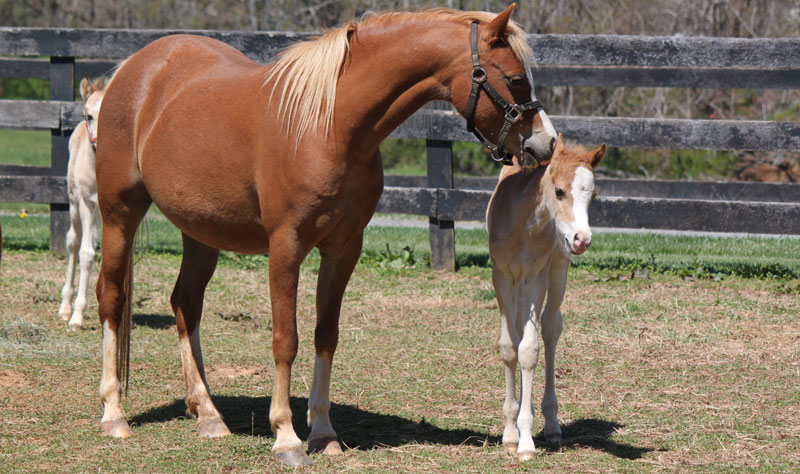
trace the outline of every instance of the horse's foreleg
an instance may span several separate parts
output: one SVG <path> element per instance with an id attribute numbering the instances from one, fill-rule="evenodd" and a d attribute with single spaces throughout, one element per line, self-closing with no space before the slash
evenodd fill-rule
<path id="1" fill-rule="evenodd" d="M 81 229 L 81 234 L 79 256 L 79 261 L 80 271 L 78 283 L 77 297 L 75 301 L 73 313 L 69 321 L 68 326 L 71 330 L 79 329 L 82 325 L 84 312 L 88 304 L 87 298 L 87 294 L 90 277 L 95 254 L 95 232 L 93 228 L 96 218 L 97 211 L 95 203 L 81 199 L 79 205 L 79 209 Z"/>
<path id="2" fill-rule="evenodd" d="M 187 392 L 186 401 L 189 412 L 197 417 L 197 433 L 202 437 L 218 437 L 231 434 L 211 399 L 205 374 L 199 332 L 203 303 L 204 291 L 215 270 L 219 254 L 219 250 L 207 246 L 183 234 L 183 258 L 180 273 L 171 297 L 171 304 L 176 317 L 176 322 L 180 343 L 180 350 Z"/>
<path id="3" fill-rule="evenodd" d="M 300 265 L 305 255 L 295 232 L 275 233 L 270 240 L 269 279 L 273 326 L 273 355 L 275 363 L 275 375 L 269 415 L 270 423 L 276 438 L 272 451 L 275 458 L 279 463 L 290 466 L 308 465 L 312 463 L 302 446 L 302 442 L 293 429 L 290 402 L 290 386 L 291 368 L 298 350 L 298 339 L 296 319 L 296 302 Z"/>
<path id="4" fill-rule="evenodd" d="M 532 436 L 533 424 L 534 424 L 532 398 L 533 374 L 538 363 L 539 349 L 538 320 L 546 288 L 547 281 L 544 275 L 538 275 L 532 284 L 521 284 L 520 287 L 524 294 L 518 294 L 520 315 L 523 316 L 522 338 L 520 343 L 518 356 L 521 369 L 521 386 L 520 409 L 517 424 L 520 434 L 520 439 L 517 453 L 520 460 L 527 460 L 532 458 L 535 452 L 535 448 Z"/>
<path id="5" fill-rule="evenodd" d="M 561 443 L 562 435 L 557 416 L 558 412 L 558 404 L 555 392 L 555 355 L 557 343 L 563 328 L 563 320 L 560 308 L 565 292 L 567 277 L 568 261 L 560 260 L 554 260 L 551 264 L 550 269 L 549 282 L 546 305 L 541 318 L 541 328 L 545 351 L 545 388 L 541 406 L 542 412 L 545 419 L 544 434 L 549 443 Z"/>
<path id="6" fill-rule="evenodd" d="M 516 455 L 519 441 L 519 431 L 516 425 L 516 421 L 519 414 L 519 405 L 516 389 L 516 371 L 518 360 L 517 353 L 520 341 L 520 337 L 515 319 L 519 315 L 514 311 L 514 290 L 512 280 L 495 267 L 493 271 L 492 278 L 501 314 L 501 327 L 499 344 L 500 356 L 504 363 L 505 381 L 505 398 L 503 410 L 504 429 L 502 439 L 504 449 L 510 453 Z"/>
<path id="7" fill-rule="evenodd" d="M 59 317 L 66 322 L 69 319 L 72 312 L 72 308 L 74 293 L 74 277 L 76 265 L 76 261 L 78 257 L 78 250 L 81 239 L 81 221 L 77 201 L 71 200 L 69 212 L 70 216 L 70 227 L 66 236 L 66 247 L 68 254 L 68 260 L 64 285 L 61 294 L 62 299 L 59 310 Z"/>
<path id="8" fill-rule="evenodd" d="M 360 234 L 344 246 L 338 246 L 330 251 L 323 251 L 317 286 L 317 323 L 315 331 L 315 345 L 316 353 L 312 387 L 309 399 L 308 420 L 311 431 L 308 437 L 309 452 L 323 452 L 327 454 L 340 454 L 342 451 L 329 417 L 330 405 L 330 380 L 333 357 L 337 346 L 339 330 L 338 325 L 343 294 L 360 255 L 362 244 L 362 235 Z"/>

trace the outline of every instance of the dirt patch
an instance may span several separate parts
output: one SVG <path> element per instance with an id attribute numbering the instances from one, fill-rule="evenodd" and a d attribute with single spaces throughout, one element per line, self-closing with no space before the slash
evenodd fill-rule
<path id="1" fill-rule="evenodd" d="M 26 377 L 21 373 L 14 371 L 0 371 L 0 387 L 7 388 L 25 388 L 30 386 L 30 384 Z"/>
<path id="2" fill-rule="evenodd" d="M 241 377 L 250 377 L 271 372 L 271 370 L 265 367 L 244 367 L 224 365 L 220 366 L 215 366 L 207 369 L 207 377 L 210 379 L 222 380 L 229 379 L 233 379 Z"/>

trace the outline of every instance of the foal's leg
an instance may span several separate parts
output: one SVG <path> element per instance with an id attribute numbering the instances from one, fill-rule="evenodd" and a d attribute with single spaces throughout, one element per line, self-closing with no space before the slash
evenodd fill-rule
<path id="1" fill-rule="evenodd" d="M 179 276 L 171 297 L 171 304 L 176 317 L 176 322 L 180 343 L 180 350 L 187 392 L 186 401 L 188 411 L 197 417 L 197 433 L 202 437 L 218 437 L 231 434 L 211 400 L 205 374 L 199 333 L 204 293 L 207 284 L 215 270 L 220 250 L 204 245 L 183 233 L 183 257 Z"/>
<path id="2" fill-rule="evenodd" d="M 541 406 L 542 412 L 545 419 L 544 434 L 549 443 L 560 443 L 562 438 L 561 430 L 557 419 L 558 407 L 554 384 L 555 374 L 555 358 L 556 346 L 563 329 L 563 320 L 560 308 L 565 292 L 569 261 L 565 259 L 559 259 L 555 258 L 551 263 L 546 305 L 542 314 L 541 321 L 542 338 L 544 342 L 545 352 L 545 388 Z"/>
<path id="3" fill-rule="evenodd" d="M 68 260 L 66 272 L 65 283 L 62 289 L 62 299 L 59 310 L 59 317 L 65 321 L 69 319 L 72 312 L 72 306 L 74 294 L 74 277 L 76 265 L 76 261 L 78 257 L 78 251 L 81 239 L 81 221 L 78 206 L 78 201 L 71 198 L 69 211 L 70 217 L 70 227 L 66 236 L 66 246 L 68 254 Z"/>
<path id="4" fill-rule="evenodd" d="M 91 271 L 95 254 L 95 232 L 93 228 L 97 212 L 96 203 L 81 198 L 79 202 L 79 208 L 81 228 L 81 238 L 79 256 L 79 261 L 80 271 L 78 283 L 78 290 L 73 313 L 68 323 L 68 327 L 73 330 L 79 329 L 82 325 L 83 321 L 83 315 L 88 303 L 87 298 L 87 294 Z"/>
<path id="5" fill-rule="evenodd" d="M 306 252 L 301 246 L 296 232 L 292 230 L 282 232 L 276 231 L 270 239 L 269 282 L 273 324 L 273 355 L 275 363 L 275 375 L 269 415 L 272 430 L 276 437 L 272 451 L 276 461 L 284 465 L 295 466 L 312 464 L 311 460 L 302 447 L 302 442 L 293 429 L 290 402 L 290 387 L 291 367 L 298 351 L 298 339 L 296 319 L 296 304 L 299 273 L 299 268 Z"/>
<path id="6" fill-rule="evenodd" d="M 106 203 L 108 214 L 105 219 L 102 237 L 102 255 L 101 270 L 98 279 L 97 292 L 99 317 L 103 330 L 103 369 L 100 387 L 100 397 L 104 407 L 104 412 L 101 422 L 102 434 L 111 436 L 125 438 L 131 435 L 121 403 L 121 385 L 118 373 L 117 355 L 119 342 L 118 337 L 118 329 L 122 321 L 123 310 L 127 302 L 124 286 L 136 229 L 151 202 L 145 193 L 137 202 L 127 202 L 120 198 L 109 199 Z"/>
<path id="7" fill-rule="evenodd" d="M 343 294 L 360 255 L 362 244 L 362 235 L 360 234 L 344 246 L 323 250 L 317 286 L 317 323 L 315 331 L 315 345 L 316 353 L 313 382 L 309 399 L 308 420 L 311 431 L 308 437 L 309 452 L 323 452 L 327 454 L 340 454 L 342 451 L 329 418 L 330 405 L 330 381 L 332 362 L 338 340 L 338 325 Z"/>
<path id="8" fill-rule="evenodd" d="M 541 311 L 546 290 L 547 280 L 546 270 L 542 270 L 540 274 L 533 277 L 533 281 L 521 284 L 520 289 L 522 293 L 518 294 L 519 304 L 518 310 L 522 321 L 522 338 L 520 343 L 518 356 L 521 369 L 521 392 L 520 409 L 517 424 L 520 434 L 520 440 L 517 453 L 520 460 L 528 460 L 534 456 L 535 448 L 532 436 L 533 423 L 532 388 L 534 371 L 538 362 L 539 342 L 538 328 L 539 324 L 538 316 Z"/>
<path id="9" fill-rule="evenodd" d="M 519 431 L 516 425 L 516 421 L 519 414 L 519 405 L 516 392 L 516 371 L 518 359 L 517 354 L 520 338 L 520 334 L 517 329 L 516 319 L 518 315 L 515 309 L 513 281 L 511 277 L 499 270 L 496 263 L 493 267 L 492 278 L 501 314 L 501 333 L 499 343 L 500 356 L 504 363 L 505 379 L 505 399 L 503 407 L 504 428 L 502 442 L 506 451 L 513 454 L 517 453 L 519 438 Z"/>

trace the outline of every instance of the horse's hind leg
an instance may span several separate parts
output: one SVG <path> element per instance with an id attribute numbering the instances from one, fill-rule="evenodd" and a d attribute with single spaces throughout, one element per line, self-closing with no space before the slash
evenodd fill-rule
<path id="1" fill-rule="evenodd" d="M 330 380 L 333 357 L 338 343 L 338 325 L 343 294 L 360 255 L 362 244 L 362 235 L 360 234 L 343 246 L 337 246 L 334 250 L 322 253 L 317 286 L 317 323 L 315 331 L 315 345 L 316 353 L 312 387 L 309 399 L 308 420 L 311 431 L 308 437 L 309 452 L 323 452 L 327 454 L 340 454 L 342 451 L 329 417 L 330 405 Z"/>
<path id="2" fill-rule="evenodd" d="M 94 261 L 95 251 L 95 231 L 93 227 L 95 223 L 95 216 L 97 212 L 96 203 L 84 199 L 80 199 L 79 204 L 79 208 L 81 228 L 81 237 L 79 255 L 79 264 L 80 270 L 78 284 L 77 297 L 74 304 L 74 310 L 68 324 L 69 329 L 74 330 L 79 329 L 83 323 L 83 314 L 88 304 L 87 297 L 88 286 L 91 275 L 91 269 Z"/>
<path id="3" fill-rule="evenodd" d="M 72 312 L 72 308 L 74 292 L 74 277 L 76 265 L 76 261 L 78 257 L 78 250 L 81 238 L 81 222 L 77 200 L 71 199 L 69 211 L 70 217 L 70 227 L 66 236 L 66 246 L 68 254 L 68 259 L 65 280 L 61 295 L 62 299 L 59 310 L 59 317 L 65 321 L 69 319 Z"/>
<path id="4" fill-rule="evenodd" d="M 197 417 L 197 433 L 202 437 L 218 437 L 231 434 L 211 400 L 204 369 L 199 331 L 205 289 L 215 270 L 220 250 L 206 246 L 183 233 L 183 258 L 179 276 L 171 297 L 171 302 L 176 318 L 176 322 L 180 343 L 180 350 L 187 391 L 186 401 L 189 412 Z"/>
<path id="5" fill-rule="evenodd" d="M 125 438 L 131 435 L 121 402 L 122 385 L 120 381 L 121 370 L 126 362 L 120 354 L 127 354 L 130 321 L 126 321 L 123 314 L 129 306 L 131 295 L 126 292 L 125 282 L 132 277 L 131 256 L 135 233 L 139 223 L 145 214 L 151 202 L 143 186 L 139 185 L 133 189 L 128 189 L 118 194 L 110 194 L 106 197 L 101 197 L 100 204 L 103 213 L 102 254 L 101 268 L 97 286 L 98 312 L 103 331 L 103 369 L 100 387 L 100 397 L 104 407 L 104 413 L 101 422 L 102 433 L 109 436 Z M 128 366 L 124 366 L 125 374 Z"/>

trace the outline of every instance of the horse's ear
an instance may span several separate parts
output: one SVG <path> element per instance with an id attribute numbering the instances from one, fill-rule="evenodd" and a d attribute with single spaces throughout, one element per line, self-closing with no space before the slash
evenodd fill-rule
<path id="1" fill-rule="evenodd" d="M 491 21 L 487 27 L 487 31 L 489 35 L 489 39 L 490 43 L 497 40 L 501 40 L 505 39 L 507 33 L 506 31 L 511 15 L 515 9 L 516 4 L 512 3 L 505 11 L 499 14 Z"/>
<path id="2" fill-rule="evenodd" d="M 556 143 L 553 149 L 555 152 L 555 149 L 563 148 L 564 147 L 564 143 L 563 134 L 559 132 L 556 141 Z"/>
<path id="3" fill-rule="evenodd" d="M 596 149 L 592 153 L 593 155 L 591 165 L 592 169 L 596 169 L 600 163 L 604 156 L 606 151 L 606 145 L 602 144 Z"/>
<path id="4" fill-rule="evenodd" d="M 80 93 L 83 99 L 86 99 L 91 94 L 92 90 L 92 85 L 90 80 L 86 77 L 85 77 L 81 80 L 80 85 Z"/>

